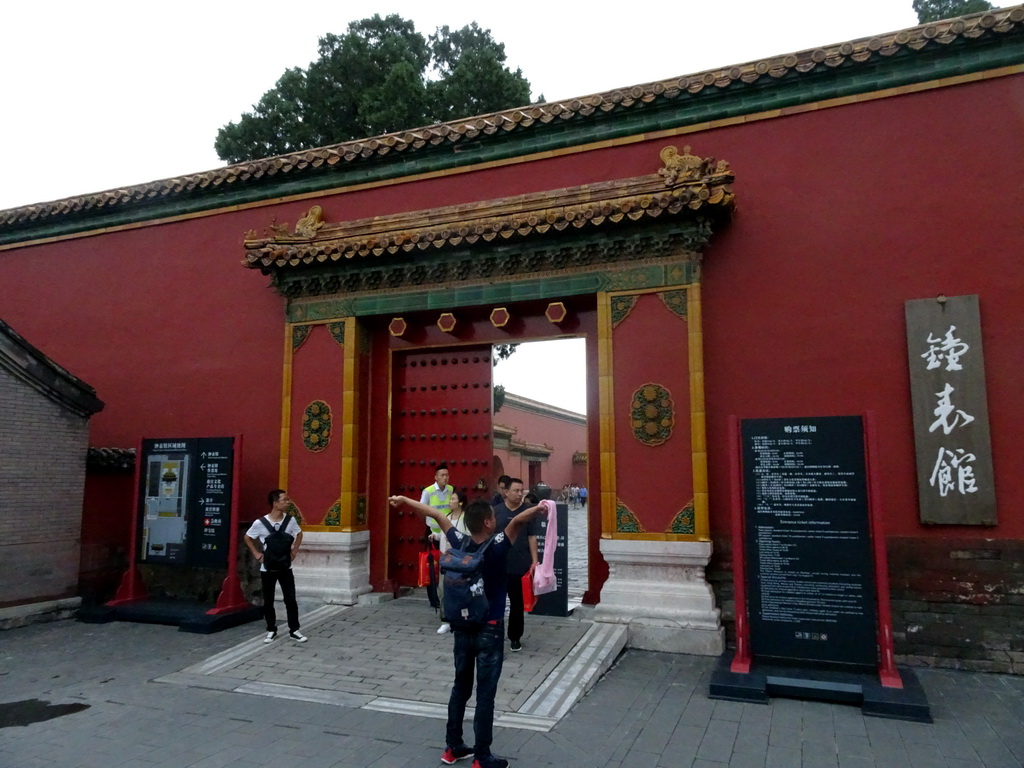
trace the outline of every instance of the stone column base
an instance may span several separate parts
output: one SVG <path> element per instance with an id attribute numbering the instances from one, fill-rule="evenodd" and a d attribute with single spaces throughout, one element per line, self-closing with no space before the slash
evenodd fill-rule
<path id="1" fill-rule="evenodd" d="M 609 566 L 609 576 L 602 589 L 599 603 L 594 612 L 594 621 L 627 624 L 629 630 L 628 645 L 634 648 L 657 651 L 717 656 L 725 651 L 725 639 L 712 589 L 704 576 L 711 554 L 711 542 L 602 539 L 599 548 Z"/>
<path id="2" fill-rule="evenodd" d="M 301 549 L 293 565 L 297 597 L 301 600 L 316 600 L 328 604 L 355 605 L 360 596 L 371 591 L 369 580 L 369 531 L 350 532 L 304 532 Z"/>

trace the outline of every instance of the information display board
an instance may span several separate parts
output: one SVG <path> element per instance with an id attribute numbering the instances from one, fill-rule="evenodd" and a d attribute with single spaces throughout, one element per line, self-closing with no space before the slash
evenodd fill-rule
<path id="1" fill-rule="evenodd" d="M 139 562 L 162 563 L 203 567 L 223 567 L 227 562 L 231 528 L 230 520 L 234 450 L 234 437 L 211 438 L 146 439 L 142 445 L 139 515 Z"/>
<path id="2" fill-rule="evenodd" d="M 878 662 L 874 568 L 867 493 L 863 418 L 853 416 L 746 420 L 741 423 L 746 560 L 751 649 L 756 659 L 875 667 Z"/>
<path id="3" fill-rule="evenodd" d="M 557 503 L 557 538 L 555 554 L 554 567 L 558 588 L 554 591 L 537 597 L 537 601 L 532 613 L 536 615 L 555 616 L 564 617 L 568 615 L 568 506 L 564 503 Z M 540 524 L 544 533 L 538 536 L 538 556 L 542 557 L 545 549 L 548 545 L 547 534 L 548 520 L 540 517 Z"/>

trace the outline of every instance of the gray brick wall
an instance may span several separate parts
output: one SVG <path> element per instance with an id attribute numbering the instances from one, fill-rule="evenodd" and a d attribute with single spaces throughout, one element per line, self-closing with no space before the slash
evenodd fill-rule
<path id="1" fill-rule="evenodd" d="M 3 492 L 3 507 L 0 511 L 0 606 L 73 595 L 77 593 L 82 507 L 88 434 L 88 419 L 73 414 L 4 370 L 0 368 L 0 488 Z"/>

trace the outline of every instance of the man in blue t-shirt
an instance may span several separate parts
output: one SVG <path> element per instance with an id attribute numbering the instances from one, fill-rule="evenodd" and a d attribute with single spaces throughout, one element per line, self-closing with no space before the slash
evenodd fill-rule
<path id="1" fill-rule="evenodd" d="M 453 548 L 476 550 L 494 536 L 484 555 L 482 573 L 489 609 L 485 624 L 477 631 L 454 629 L 454 657 L 456 674 L 448 706 L 448 719 L 446 733 L 446 748 L 441 758 L 443 763 L 450 764 L 474 754 L 473 768 L 507 768 L 509 761 L 492 755 L 490 748 L 493 738 L 494 702 L 503 662 L 504 646 L 504 617 L 506 594 L 506 561 L 511 548 L 527 523 L 544 509 L 538 505 L 521 511 L 506 524 L 504 531 L 496 534 L 496 520 L 494 512 L 485 500 L 475 500 L 466 506 L 464 516 L 469 535 L 455 530 L 449 518 L 438 510 L 403 496 L 393 496 L 388 500 L 393 507 L 405 505 L 417 513 L 435 519 Z M 463 722 L 466 705 L 473 692 L 474 668 L 476 675 L 476 706 L 474 719 L 475 745 L 472 749 L 463 740 Z"/>

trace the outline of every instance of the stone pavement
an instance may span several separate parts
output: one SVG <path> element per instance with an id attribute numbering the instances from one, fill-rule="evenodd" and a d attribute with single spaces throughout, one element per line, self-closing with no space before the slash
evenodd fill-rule
<path id="1" fill-rule="evenodd" d="M 407 598 L 380 606 L 365 606 L 307 618 L 308 644 L 261 646 L 259 627 L 253 624 L 208 636 L 180 633 L 169 627 L 120 623 L 101 625 L 55 622 L 0 633 L 0 765 L 4 768 L 221 768 L 225 766 L 286 766 L 290 768 L 397 768 L 440 765 L 444 729 L 436 711 L 412 714 L 366 706 L 367 698 L 390 698 L 392 684 L 381 681 L 378 689 L 358 695 L 334 689 L 354 682 L 349 673 L 381 664 L 396 667 L 410 658 L 407 635 L 381 633 L 372 649 L 377 661 L 364 663 L 352 655 L 332 666 L 326 648 L 344 649 L 347 629 L 339 623 L 384 624 L 419 613 L 422 603 Z M 1024 678 L 919 669 L 936 722 L 930 725 L 866 718 L 855 707 L 781 699 L 762 706 L 709 700 L 705 694 L 714 659 L 627 651 L 583 699 L 546 729 L 510 721 L 496 730 L 494 749 L 518 766 L 686 768 L 804 766 L 950 768 L 1020 766 L 1024 757 Z M 551 662 L 535 645 L 520 654 L 518 676 L 534 675 Z M 304 677 L 301 685 L 259 681 L 260 670 L 280 665 Z M 518 698 L 511 665 L 501 679 L 505 707 Z M 416 676 L 405 696 L 437 695 L 433 683 L 422 689 Z M 529 617 L 526 641 L 548 632 L 536 617 Z M 568 637 L 569 629 L 557 628 L 552 635 Z M 287 697 L 272 686 L 291 686 Z M 444 666 L 433 656 L 427 666 Z"/>
<path id="2" fill-rule="evenodd" d="M 301 645 L 282 638 L 266 646 L 261 635 L 180 672 L 159 678 L 159 682 L 318 702 L 445 718 L 452 677 L 452 635 L 437 636 L 438 619 L 423 596 L 354 607 L 326 606 L 305 615 L 302 628 L 311 640 Z M 501 684 L 496 699 L 496 722 L 548 731 L 610 666 L 625 645 L 625 628 L 554 617 L 531 616 L 523 652 L 506 654 Z"/>

